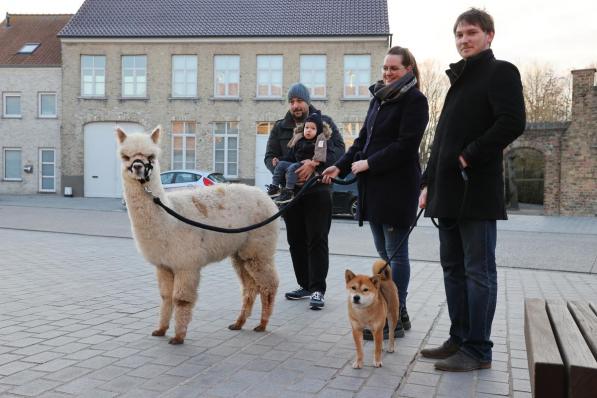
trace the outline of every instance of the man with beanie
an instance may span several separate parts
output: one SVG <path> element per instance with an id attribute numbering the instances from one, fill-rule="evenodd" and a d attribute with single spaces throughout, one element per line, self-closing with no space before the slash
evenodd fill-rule
<path id="1" fill-rule="evenodd" d="M 284 215 L 288 243 L 298 288 L 285 294 L 286 299 L 293 300 L 310 298 L 310 308 L 319 309 L 324 306 L 324 298 L 329 262 L 328 237 L 331 224 L 332 206 L 332 197 L 331 186 L 324 184 L 317 184 L 305 193 Z M 288 92 L 289 109 L 284 118 L 276 122 L 270 133 L 264 161 L 271 173 L 280 160 L 288 155 L 290 151 L 288 145 L 292 139 L 295 128 L 300 124 L 304 123 L 308 116 L 318 111 L 310 103 L 309 89 L 299 82 L 291 86 Z M 327 145 L 325 161 L 319 162 L 309 159 L 303 160 L 302 165 L 295 171 L 299 183 L 304 181 L 316 171 L 320 172 L 334 163 L 344 154 L 345 146 L 337 127 L 329 116 L 323 115 L 321 117 L 323 131 L 327 123 L 331 131 Z"/>

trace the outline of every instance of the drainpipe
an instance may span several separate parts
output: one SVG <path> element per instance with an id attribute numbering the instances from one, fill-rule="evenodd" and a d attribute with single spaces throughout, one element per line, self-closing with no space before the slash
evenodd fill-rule
<path id="1" fill-rule="evenodd" d="M 6 23 L 6 27 L 10 27 L 10 15 L 7 11 L 6 13 L 6 19 L 5 17 Z"/>

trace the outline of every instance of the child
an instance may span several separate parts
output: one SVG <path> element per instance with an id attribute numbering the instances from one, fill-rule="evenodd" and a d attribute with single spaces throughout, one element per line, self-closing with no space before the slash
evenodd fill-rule
<path id="1" fill-rule="evenodd" d="M 318 111 L 309 115 L 303 124 L 296 127 L 292 138 L 288 144 L 289 150 L 288 154 L 279 161 L 274 170 L 272 184 L 267 186 L 267 193 L 272 198 L 276 197 L 275 202 L 279 204 L 288 203 L 293 199 L 294 195 L 293 191 L 296 185 L 298 177 L 295 171 L 301 166 L 304 160 L 311 159 L 317 162 L 325 162 L 327 146 L 326 141 L 331 136 L 331 130 L 328 125 L 324 125 L 321 118 L 321 113 Z"/>

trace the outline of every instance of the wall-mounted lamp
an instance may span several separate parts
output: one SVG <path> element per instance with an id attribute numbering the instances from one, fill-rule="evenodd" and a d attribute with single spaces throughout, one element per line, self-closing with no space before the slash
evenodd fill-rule
<path id="1" fill-rule="evenodd" d="M 25 165 L 23 169 L 24 172 L 27 173 L 32 173 L 33 171 L 33 165 Z"/>

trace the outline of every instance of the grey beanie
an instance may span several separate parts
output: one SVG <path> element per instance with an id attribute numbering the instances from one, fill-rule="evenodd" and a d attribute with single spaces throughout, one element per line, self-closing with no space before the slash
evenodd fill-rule
<path id="1" fill-rule="evenodd" d="M 289 101 L 293 98 L 299 98 L 303 100 L 307 103 L 310 104 L 310 96 L 309 91 L 307 87 L 301 83 L 296 83 L 292 85 L 291 85 L 288 92 L 288 101 Z"/>

